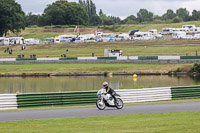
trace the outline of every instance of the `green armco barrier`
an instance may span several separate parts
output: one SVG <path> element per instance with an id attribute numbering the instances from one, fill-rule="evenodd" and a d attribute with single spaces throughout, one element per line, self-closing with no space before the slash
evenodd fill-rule
<path id="1" fill-rule="evenodd" d="M 181 99 L 196 98 L 200 98 L 200 86 L 193 86 L 191 87 L 173 87 L 171 88 L 172 94 L 172 98 L 173 100 L 177 99 Z"/>
<path id="2" fill-rule="evenodd" d="M 98 60 L 117 60 L 117 57 L 97 57 Z"/>
<path id="3" fill-rule="evenodd" d="M 93 92 L 74 92 L 56 93 L 50 93 L 32 94 L 18 94 L 17 97 L 18 108 L 25 108 L 38 107 L 55 106 L 59 106 L 76 105 L 88 105 L 95 104 L 97 98 L 96 94 L 97 92 L 95 91 L 91 91 Z"/>
<path id="4" fill-rule="evenodd" d="M 180 59 L 200 59 L 200 56 L 180 56 Z"/>
<path id="5" fill-rule="evenodd" d="M 37 58 L 16 58 L 16 61 L 33 61 L 37 60 Z"/>
<path id="6" fill-rule="evenodd" d="M 158 56 L 140 56 L 139 55 L 138 60 L 158 60 Z"/>
<path id="7" fill-rule="evenodd" d="M 59 58 L 59 60 L 78 60 L 78 58 L 76 57 L 68 57 L 64 58 Z"/>

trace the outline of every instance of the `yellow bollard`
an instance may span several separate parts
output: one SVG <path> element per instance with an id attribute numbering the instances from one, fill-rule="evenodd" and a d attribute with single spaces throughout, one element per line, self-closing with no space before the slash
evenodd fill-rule
<path id="1" fill-rule="evenodd" d="M 133 79 L 137 79 L 137 75 L 135 73 L 133 76 Z"/>
<path id="2" fill-rule="evenodd" d="M 137 75 L 135 73 L 133 76 L 133 81 L 136 82 L 137 80 Z"/>

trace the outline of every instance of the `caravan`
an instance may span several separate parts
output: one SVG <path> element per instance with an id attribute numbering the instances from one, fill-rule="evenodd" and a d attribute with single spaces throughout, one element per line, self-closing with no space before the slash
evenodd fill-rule
<path id="1" fill-rule="evenodd" d="M 133 38 L 133 40 L 155 40 L 155 37 L 149 32 L 136 32 Z"/>
<path id="2" fill-rule="evenodd" d="M 121 34 L 115 39 L 118 41 L 125 41 L 130 40 L 130 38 L 129 34 Z"/>
<path id="3" fill-rule="evenodd" d="M 10 45 L 20 44 L 24 44 L 24 37 L 11 37 L 10 39 L 9 37 Z"/>
<path id="4" fill-rule="evenodd" d="M 60 35 L 58 38 L 60 39 L 60 43 L 68 43 L 73 42 L 73 39 L 75 42 L 75 38 L 78 36 L 74 35 Z"/>
<path id="5" fill-rule="evenodd" d="M 176 28 L 163 28 L 161 32 L 162 35 L 169 35 L 173 33 L 175 29 Z"/>
<path id="6" fill-rule="evenodd" d="M 4 37 L 0 37 L 0 46 L 3 45 L 9 45 L 9 38 Z"/>
<path id="7" fill-rule="evenodd" d="M 174 32 L 172 35 L 173 39 L 193 39 L 193 36 L 191 35 L 187 35 L 187 33 L 182 31 L 177 31 L 179 32 Z"/>
<path id="8" fill-rule="evenodd" d="M 25 41 L 25 44 L 29 45 L 38 44 L 42 44 L 42 41 L 38 39 L 31 38 L 29 39 L 25 39 L 24 43 Z"/>

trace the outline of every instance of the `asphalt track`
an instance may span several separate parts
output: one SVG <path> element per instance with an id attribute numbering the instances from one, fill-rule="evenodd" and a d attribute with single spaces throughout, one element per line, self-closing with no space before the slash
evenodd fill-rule
<path id="1" fill-rule="evenodd" d="M 34 120 L 47 119 L 64 118 L 68 118 L 87 117 L 103 116 L 120 115 L 139 114 L 145 114 L 158 113 L 177 112 L 197 111 L 200 111 L 200 102 L 188 102 L 186 103 L 176 103 L 156 104 L 134 105 L 126 106 L 125 105 L 123 109 L 119 110 L 115 108 L 106 108 L 105 110 L 101 111 L 99 110 L 95 107 L 83 108 L 57 109 L 41 110 L 21 111 L 14 111 L 0 112 L 0 121 L 10 121 L 29 120 Z"/>

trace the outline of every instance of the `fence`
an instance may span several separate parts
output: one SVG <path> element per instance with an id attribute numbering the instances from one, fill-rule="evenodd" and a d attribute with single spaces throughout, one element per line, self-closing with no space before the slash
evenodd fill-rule
<path id="1" fill-rule="evenodd" d="M 17 101 L 16 94 L 0 94 L 0 110 L 3 109 L 17 109 Z"/>
<path id="2" fill-rule="evenodd" d="M 95 104 L 97 97 L 96 95 L 97 91 L 87 91 L 85 92 L 74 92 L 52 93 L 40 93 L 18 94 L 1 94 L 0 97 L 0 110 L 5 109 L 29 108 L 38 107 L 47 107 L 45 106 L 51 107 L 62 106 L 83 105 L 95 105 Z M 189 99 L 200 98 L 200 86 L 188 86 L 186 87 L 172 87 L 154 88 L 136 89 L 132 89 L 116 90 L 117 93 L 121 95 L 122 100 L 126 103 L 144 102 L 157 101 L 164 101 L 180 99 Z"/>

